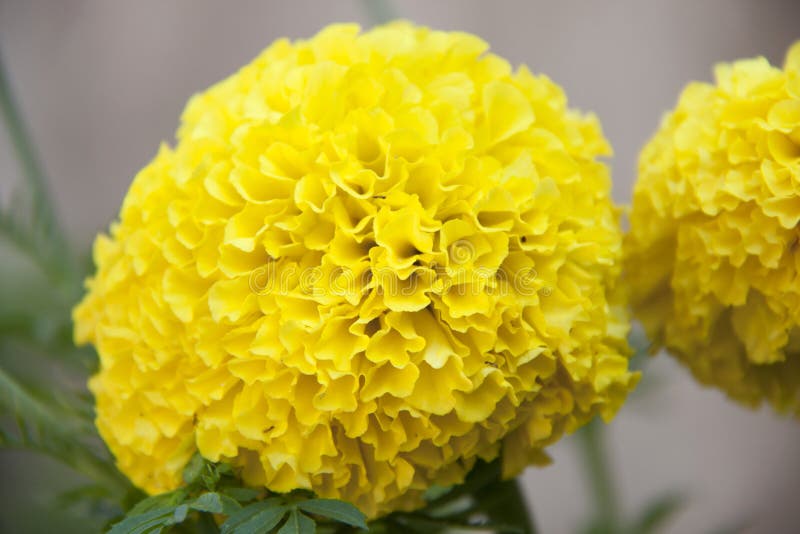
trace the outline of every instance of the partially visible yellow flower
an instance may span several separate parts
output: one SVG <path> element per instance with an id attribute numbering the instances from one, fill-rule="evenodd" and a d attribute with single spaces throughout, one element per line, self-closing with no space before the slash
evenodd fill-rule
<path id="1" fill-rule="evenodd" d="M 486 52 L 487 45 L 476 37 L 395 23 L 361 34 L 355 25 L 328 27 L 309 41 L 278 41 L 233 76 L 191 99 L 184 113 L 175 149 L 165 147 L 136 177 L 109 236 L 99 236 L 94 249 L 97 272 L 75 314 L 77 341 L 96 345 L 102 366 L 90 384 L 97 400 L 97 424 L 123 472 L 151 494 L 179 486 L 181 469 L 196 449 L 208 460 L 232 462 L 246 483 L 282 492 L 301 487 L 353 502 L 370 516 L 420 506 L 426 487 L 460 482 L 478 458 L 502 457 L 507 475 L 544 458 L 543 448 L 598 414 L 610 419 L 636 381 L 628 370 L 627 319 L 612 293 L 621 254 L 621 238 L 606 166 L 596 158 L 610 151 L 595 117 L 571 111 L 559 86 Z"/>
<path id="2" fill-rule="evenodd" d="M 783 70 L 772 66 L 764 57 L 716 66 L 716 84 L 692 83 L 684 91 L 675 110 L 665 117 L 658 132 L 642 151 L 634 194 L 630 233 L 626 239 L 626 269 L 635 311 L 655 345 L 665 347 L 687 365 L 701 382 L 718 386 L 733 398 L 753 407 L 766 400 L 780 411 L 800 415 L 800 41 L 789 50 Z"/>

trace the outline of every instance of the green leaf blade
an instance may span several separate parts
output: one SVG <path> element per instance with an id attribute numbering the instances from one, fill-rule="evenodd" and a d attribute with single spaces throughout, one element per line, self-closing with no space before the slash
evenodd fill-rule
<path id="1" fill-rule="evenodd" d="M 223 514 L 229 516 L 237 512 L 241 509 L 241 505 L 237 501 L 230 497 L 216 492 L 209 492 L 201 495 L 189 503 L 189 507 L 197 511 L 215 514 Z"/>
<path id="2" fill-rule="evenodd" d="M 312 519 L 298 511 L 297 509 L 293 509 L 288 519 L 278 532 L 278 534 L 316 534 L 316 524 Z"/>
<path id="3" fill-rule="evenodd" d="M 358 508 L 351 504 L 343 501 L 332 499 L 311 499 L 297 503 L 298 508 L 306 512 L 335 520 L 335 521 L 366 530 L 367 528 L 366 517 Z"/>
<path id="4" fill-rule="evenodd" d="M 37 395 L 29 388 L 24 386 L 5 370 L 0 367 L 0 415 L 13 417 L 16 423 L 16 433 L 4 432 L 2 436 L 3 447 L 14 447 L 44 454 L 64 464 L 85 475 L 114 494 L 120 496 L 133 489 L 131 484 L 116 468 L 105 450 L 93 446 L 87 439 L 88 429 L 54 401 L 42 395 Z"/>
<path id="5" fill-rule="evenodd" d="M 130 516 L 140 515 L 155 509 L 175 507 L 185 499 L 186 495 L 185 489 L 181 488 L 170 492 L 160 494 L 145 498 L 134 505 L 126 515 Z"/>
<path id="6" fill-rule="evenodd" d="M 189 509 L 188 505 L 182 504 L 175 509 L 171 518 L 168 520 L 170 525 L 179 524 L 183 522 L 187 517 Z"/>
<path id="7" fill-rule="evenodd" d="M 109 530 L 108 534 L 147 534 L 160 532 L 162 528 L 169 525 L 175 514 L 177 507 L 169 507 L 165 508 L 158 508 L 144 513 L 126 517 L 121 521 L 117 523 Z"/>
<path id="8" fill-rule="evenodd" d="M 192 509 L 203 512 L 218 514 L 223 513 L 223 503 L 220 494 L 213 492 L 209 492 L 201 495 L 189 504 Z"/>
<path id="9" fill-rule="evenodd" d="M 262 534 L 270 532 L 271 529 L 278 525 L 285 516 L 289 509 L 281 503 L 279 499 L 274 498 L 252 504 L 241 509 L 230 516 L 222 525 L 220 531 L 221 534 Z"/>
<path id="10" fill-rule="evenodd" d="M 256 500 L 261 495 L 261 491 L 253 488 L 235 487 L 229 487 L 221 490 L 222 493 L 241 503 L 248 503 Z"/>

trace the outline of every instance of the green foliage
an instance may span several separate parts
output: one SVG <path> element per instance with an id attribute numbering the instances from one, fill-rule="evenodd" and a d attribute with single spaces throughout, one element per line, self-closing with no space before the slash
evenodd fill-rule
<path id="1" fill-rule="evenodd" d="M 58 523 L 59 529 L 66 532 L 70 528 L 62 522 L 78 511 L 81 515 L 72 523 L 99 525 L 122 510 L 139 494 L 119 472 L 94 427 L 93 403 L 85 388 L 86 376 L 96 366 L 96 357 L 90 349 L 76 349 L 73 344 L 70 310 L 81 290 L 82 275 L 63 230 L 35 149 L 15 102 L 4 66 L 0 61 L 0 118 L 18 158 L 20 179 L 8 179 L 14 186 L 9 197 L 0 199 L 0 359 L 0 449 L 38 453 L 74 470 L 75 480 L 61 479 L 54 487 L 73 487 L 56 499 L 58 489 L 47 487 L 37 494 L 38 505 L 29 496 L 17 503 L 26 505 L 27 515 L 32 515 L 37 507 L 49 504 L 46 513 L 40 515 Z M 54 465 L 34 460 L 25 467 L 26 476 L 15 482 L 15 492 L 30 491 L 36 484 L 37 469 L 59 469 Z M 31 529 L 46 524 L 42 518 L 23 519 L 18 525 L 15 515 L 9 524 L 16 529 L 27 523 Z"/>
<path id="2" fill-rule="evenodd" d="M 586 534 L 655 534 L 662 531 L 683 507 L 687 501 L 681 494 L 669 493 L 656 498 L 646 505 L 638 517 L 629 522 L 624 522 L 620 527 L 596 520 L 588 525 L 583 531 Z"/>
<path id="3" fill-rule="evenodd" d="M 234 499 L 226 495 L 214 492 L 209 492 L 202 495 L 189 504 L 190 508 L 201 512 L 205 512 L 215 514 L 221 514 L 229 516 L 235 513 L 241 509 L 241 504 Z"/>
<path id="4" fill-rule="evenodd" d="M 535 532 L 525 504 L 515 480 L 503 480 L 501 476 L 501 467 L 499 459 L 489 463 L 479 461 L 468 475 L 463 484 L 449 488 L 438 487 L 428 492 L 429 501 L 423 509 L 413 512 L 396 512 L 370 524 L 369 528 L 370 532 L 398 533 L 417 533 L 422 534 L 452 531 L 467 531 L 494 532 L 500 534 L 531 534 Z"/>
<path id="5" fill-rule="evenodd" d="M 312 499 L 298 502 L 297 507 L 301 510 L 305 512 L 327 518 L 355 527 L 365 529 L 367 528 L 364 515 L 355 507 L 347 503 L 341 501 L 330 499 Z"/>
<path id="6" fill-rule="evenodd" d="M 144 497 L 115 467 L 94 426 L 92 400 L 84 388 L 87 375 L 96 367 L 96 355 L 90 350 L 76 350 L 72 344 L 70 310 L 80 292 L 83 275 L 61 229 L 40 163 L 13 100 L 6 75 L 0 64 L 0 109 L 17 153 L 23 178 L 11 201 L 0 202 L 0 247 L 18 252 L 17 269 L 0 273 L 0 280 L 13 280 L 11 284 L 0 285 L 0 440 L 0 448 L 18 448 L 43 454 L 67 465 L 92 481 L 62 494 L 56 504 L 65 508 L 89 504 L 88 511 L 102 509 L 105 518 L 112 509 L 118 513 L 107 531 L 113 534 L 151 534 L 165 531 L 234 534 L 309 534 L 313 533 L 344 534 L 367 529 L 378 532 L 437 532 L 456 526 L 463 530 L 495 528 L 497 532 L 530 532 L 526 528 L 503 528 L 496 520 L 517 517 L 497 504 L 504 499 L 516 506 L 520 503 L 516 487 L 499 481 L 497 464 L 479 464 L 461 488 L 441 488 L 429 494 L 431 505 L 422 512 L 392 514 L 368 526 L 364 515 L 354 505 L 337 500 L 317 498 L 305 490 L 279 495 L 243 486 L 230 465 L 210 463 L 196 454 L 183 471 L 184 487 L 161 495 Z M 37 378 L 38 389 L 23 383 L 9 367 L 8 355 L 18 349 L 25 355 L 23 369 Z M 385 19 L 387 5 L 375 2 L 373 15 Z M 58 368 L 57 377 L 48 382 L 43 368 Z M 82 386 L 74 393 L 64 386 L 70 378 Z M 493 485 L 496 495 L 483 494 L 474 499 L 488 485 Z"/>
<path id="7" fill-rule="evenodd" d="M 184 523 L 193 512 L 230 515 L 236 513 L 241 509 L 241 505 L 231 498 L 215 492 L 204 493 L 194 498 L 190 497 L 191 492 L 184 488 L 173 492 L 145 499 L 138 504 L 120 521 L 111 528 L 110 534 L 132 534 L 158 532 L 170 526 Z"/>
<path id="8" fill-rule="evenodd" d="M 0 112 L 19 160 L 22 179 L 9 199 L 0 199 L 0 251 L 4 259 L 0 279 L 0 449 L 20 449 L 39 453 L 65 464 L 90 481 L 63 493 L 54 504 L 65 509 L 88 504 L 86 512 L 105 518 L 116 515 L 107 531 L 113 534 L 155 534 L 161 532 L 223 534 L 345 534 L 365 530 L 384 534 L 434 533 L 454 530 L 530 534 L 534 531 L 516 482 L 501 480 L 499 462 L 478 462 L 463 484 L 451 488 L 433 487 L 426 493 L 427 507 L 415 512 L 397 512 L 367 524 L 365 516 L 349 502 L 318 498 L 302 490 L 279 496 L 260 489 L 244 487 L 230 465 L 210 463 L 196 454 L 183 471 L 184 486 L 174 491 L 145 498 L 118 470 L 95 430 L 92 398 L 82 385 L 97 363 L 96 355 L 90 349 L 77 349 L 72 345 L 70 310 L 80 292 L 84 273 L 61 228 L 42 168 L 14 100 L 4 68 L 0 63 Z M 630 524 L 620 521 L 601 456 L 593 457 L 601 448 L 590 442 L 589 455 L 595 462 L 598 502 L 613 513 L 600 514 L 585 532 L 600 533 L 650 534 L 656 532 L 679 510 L 684 500 L 671 494 L 654 501 Z M 383 22 L 393 17 L 390 5 L 384 1 L 363 1 L 373 22 Z M 37 377 L 36 387 L 20 378 L 8 365 L 12 356 Z M 16 251 L 17 267 L 10 270 L 9 250 Z M 48 382 L 42 368 L 57 369 Z M 77 393 L 64 385 L 70 381 L 81 385 Z M 642 336 L 634 345 L 645 348 L 646 342 Z"/>
<path id="9" fill-rule="evenodd" d="M 353 505 L 339 500 L 317 498 L 309 492 L 300 490 L 285 494 L 275 494 L 262 490 L 241 487 L 236 473 L 228 465 L 209 463 L 198 454 L 187 465 L 184 471 L 185 486 L 175 491 L 147 498 L 138 503 L 110 530 L 110 534 L 155 533 L 166 531 L 198 532 L 202 523 L 209 532 L 224 534 L 311 534 L 317 532 L 329 534 L 344 534 L 367 530 L 380 533 L 433 533 L 453 530 L 529 534 L 533 532 L 515 481 L 501 481 L 499 462 L 479 462 L 462 485 L 450 488 L 440 488 L 424 509 L 416 512 L 397 512 L 367 524 L 365 516 Z"/>
<path id="10" fill-rule="evenodd" d="M 316 526 L 315 522 L 305 515 L 300 512 L 295 507 L 289 514 L 288 518 L 278 532 L 278 534 L 314 534 L 316 531 Z"/>
<path id="11" fill-rule="evenodd" d="M 12 423 L 8 422 L 0 430 L 0 446 L 7 448 L 27 449 L 47 455 L 67 465 L 96 482 L 100 488 L 104 488 L 109 496 L 120 498 L 132 488 L 125 478 L 117 471 L 105 450 L 98 442 L 92 443 L 91 439 L 95 434 L 92 424 L 77 413 L 69 410 L 50 399 L 34 393 L 19 383 L 0 367 L 0 414 L 10 415 Z"/>
<path id="12" fill-rule="evenodd" d="M 286 506 L 282 504 L 281 499 L 277 498 L 271 498 L 250 505 L 230 516 L 220 529 L 221 534 L 253 534 L 259 532 L 270 532 L 274 527 L 278 525 L 285 516 L 288 510 Z"/>
<path id="13" fill-rule="evenodd" d="M 112 526 L 109 534 L 144 534 L 156 533 L 179 527 L 186 527 L 192 532 L 199 531 L 202 523 L 207 530 L 224 534 L 266 534 L 271 532 L 304 534 L 316 532 L 318 524 L 338 532 L 347 527 L 367 529 L 365 516 L 351 504 L 336 500 L 315 498 L 307 492 L 299 491 L 284 495 L 269 494 L 265 491 L 241 487 L 235 472 L 229 465 L 210 463 L 197 454 L 187 464 L 183 474 L 185 486 L 171 492 L 146 498 L 138 503 L 119 521 Z M 214 519 L 226 517 L 218 529 Z"/>
<path id="14" fill-rule="evenodd" d="M 153 509 L 141 514 L 127 516 L 110 530 L 108 534 L 156 534 L 162 532 L 166 527 L 183 522 L 187 516 L 185 506 L 172 506 L 170 507 L 161 507 Z M 179 513 L 179 508 L 182 509 Z"/>
<path id="15" fill-rule="evenodd" d="M 247 503 L 258 499 L 262 492 L 262 491 L 251 488 L 230 487 L 222 490 L 223 493 L 241 503 Z"/>
<path id="16" fill-rule="evenodd" d="M 681 494 L 670 493 L 655 499 L 646 505 L 638 517 L 632 520 L 624 517 L 619 507 L 611 469 L 606 455 L 604 437 L 605 428 L 599 419 L 596 419 L 578 431 L 578 437 L 582 446 L 584 459 L 586 463 L 586 472 L 594 498 L 595 505 L 594 516 L 581 531 L 585 534 L 654 534 L 662 529 L 676 514 L 683 507 L 685 500 Z"/>
<path id="17" fill-rule="evenodd" d="M 361 2 L 367 18 L 370 23 L 374 25 L 384 24 L 398 18 L 398 15 L 391 2 L 384 0 L 362 0 Z"/>
<path id="18" fill-rule="evenodd" d="M 24 182 L 13 191 L 11 199 L 0 206 L 0 233 L 21 252 L 31 258 L 48 276 L 55 283 L 69 282 L 75 275 L 74 262 L 65 236 L 56 214 L 56 209 L 49 192 L 46 178 L 29 134 L 15 102 L 12 90 L 4 66 L 0 62 L 0 114 L 7 128 L 10 140 L 15 150 Z"/>

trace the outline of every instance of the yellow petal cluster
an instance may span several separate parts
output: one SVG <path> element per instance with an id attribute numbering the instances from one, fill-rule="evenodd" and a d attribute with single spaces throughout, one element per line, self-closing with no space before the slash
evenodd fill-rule
<path id="1" fill-rule="evenodd" d="M 621 263 L 622 244 L 606 166 L 596 158 L 610 151 L 595 117 L 570 110 L 561 89 L 547 78 L 512 68 L 476 37 L 395 23 L 362 33 L 353 25 L 330 26 L 308 41 L 277 41 L 238 73 L 189 100 L 173 149 L 165 146 L 135 178 L 110 235 L 97 237 L 94 250 L 97 271 L 74 314 L 77 341 L 96 345 L 102 366 L 89 384 L 97 400 L 97 425 L 125 474 L 151 494 L 179 486 L 181 468 L 196 450 L 209 460 L 232 462 L 246 483 L 280 492 L 307 487 L 322 496 L 349 500 L 370 516 L 420 506 L 426 487 L 460 482 L 476 460 L 503 456 L 507 475 L 546 457 L 542 449 L 597 414 L 611 418 L 637 379 L 628 369 L 627 317 L 611 291 Z"/>
<path id="2" fill-rule="evenodd" d="M 790 49 L 783 69 L 774 67 L 763 57 L 716 66 L 716 84 L 692 83 L 684 90 L 675 109 L 664 118 L 659 130 L 642 151 L 630 222 L 631 230 L 625 241 L 625 268 L 635 310 L 656 346 L 664 346 L 689 368 L 701 383 L 718 386 L 733 398 L 753 407 L 765 400 L 781 411 L 800 416 L 800 41 Z"/>

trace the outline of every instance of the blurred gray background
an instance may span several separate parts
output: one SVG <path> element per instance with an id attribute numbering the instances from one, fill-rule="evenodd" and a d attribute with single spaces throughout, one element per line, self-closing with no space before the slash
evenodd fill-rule
<path id="1" fill-rule="evenodd" d="M 236 70 L 277 37 L 307 38 L 329 22 L 354 21 L 370 25 L 366 1 L 216 1 L 0 0 L 0 49 L 20 103 L 46 167 L 69 235 L 83 249 L 114 217 L 133 174 L 151 158 L 162 140 L 172 140 L 180 111 L 189 96 Z M 466 1 L 396 0 L 390 5 L 397 16 L 437 28 L 470 31 L 488 40 L 494 52 L 547 74 L 565 88 L 572 106 L 597 112 L 616 153 L 612 161 L 616 201 L 629 202 L 638 150 L 655 129 L 662 113 L 673 105 L 682 86 L 689 80 L 710 80 L 713 62 L 763 54 L 779 64 L 788 45 L 800 36 L 800 2 L 741 0 L 669 1 Z M 632 515 L 653 498 L 671 491 L 684 492 L 689 501 L 665 532 L 684 533 L 741 532 L 800 533 L 800 423 L 779 418 L 767 410 L 752 413 L 726 401 L 720 392 L 702 389 L 666 355 L 649 361 L 644 386 L 609 427 L 608 437 L 625 510 Z M 589 495 L 574 440 L 566 438 L 553 449 L 554 465 L 525 473 L 525 485 L 542 533 L 573 533 L 590 512 Z M 15 468 L 3 460 L 0 499 L 23 503 L 43 498 L 35 490 L 20 496 L 13 482 L 29 477 L 20 458 Z M 4 131 L 0 133 L 0 194 L 5 196 L 19 174 Z M 31 475 L 28 486 L 43 488 L 59 482 Z"/>

